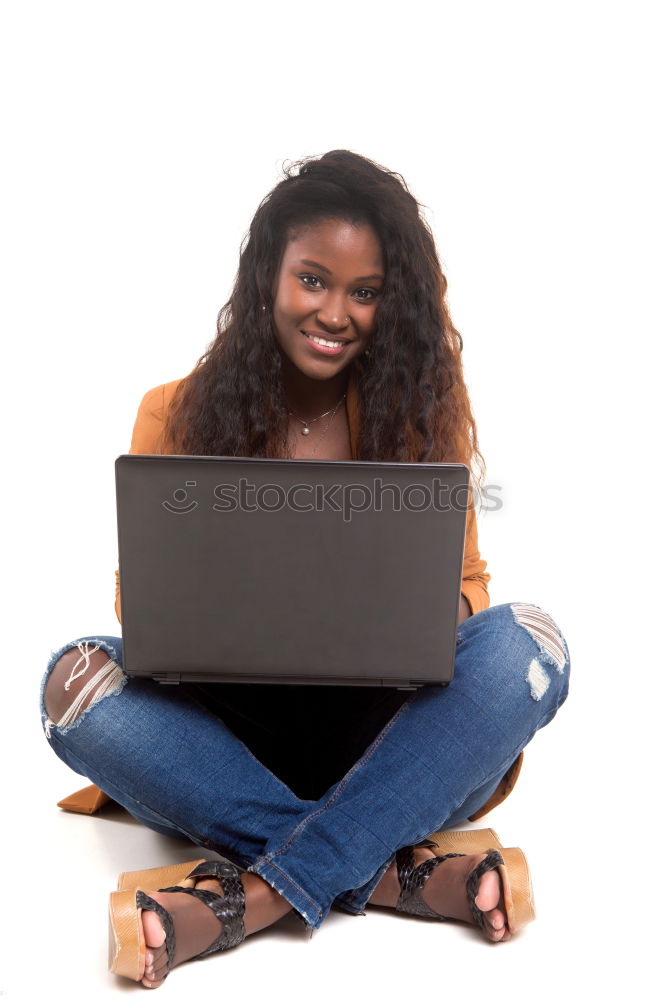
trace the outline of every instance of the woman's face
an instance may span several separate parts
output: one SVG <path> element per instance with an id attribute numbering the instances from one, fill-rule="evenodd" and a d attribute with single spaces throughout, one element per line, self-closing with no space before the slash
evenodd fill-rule
<path id="1" fill-rule="evenodd" d="M 298 370 L 308 377 L 317 380 L 329 379 L 339 373 L 368 348 L 375 330 L 375 316 L 380 297 L 384 274 L 381 245 L 375 231 L 368 224 L 356 225 L 340 220 L 324 220 L 300 230 L 286 245 L 276 281 L 273 315 L 275 336 L 282 351 Z"/>

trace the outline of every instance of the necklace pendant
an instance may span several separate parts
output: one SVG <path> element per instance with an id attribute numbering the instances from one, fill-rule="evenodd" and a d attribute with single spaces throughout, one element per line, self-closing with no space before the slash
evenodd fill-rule
<path id="1" fill-rule="evenodd" d="M 306 425 L 302 430 L 302 434 L 306 436 L 310 433 L 309 429 Z"/>

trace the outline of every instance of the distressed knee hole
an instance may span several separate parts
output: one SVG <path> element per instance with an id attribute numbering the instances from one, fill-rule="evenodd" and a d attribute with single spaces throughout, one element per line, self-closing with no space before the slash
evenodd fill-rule
<path id="1" fill-rule="evenodd" d="M 51 731 L 54 726 L 64 732 L 78 724 L 86 713 L 103 698 L 121 691 L 127 679 L 120 666 L 97 644 L 81 641 L 62 655 L 55 665 L 46 685 L 44 696 L 48 717 L 45 723 L 46 738 L 51 738 Z M 92 665 L 93 671 L 86 677 Z"/>
<path id="2" fill-rule="evenodd" d="M 532 660 L 527 671 L 526 678 L 532 698 L 537 701 L 541 700 L 550 684 L 550 679 L 541 661 L 556 668 L 557 672 L 562 674 L 567 660 L 567 655 L 561 633 L 550 616 L 535 605 L 519 603 L 511 605 L 514 621 L 525 628 L 537 644 L 540 656 Z"/>
<path id="3" fill-rule="evenodd" d="M 548 688 L 550 684 L 550 680 L 546 672 L 537 659 L 533 659 L 528 668 L 526 679 L 530 687 L 530 692 L 533 699 L 539 701 Z"/>

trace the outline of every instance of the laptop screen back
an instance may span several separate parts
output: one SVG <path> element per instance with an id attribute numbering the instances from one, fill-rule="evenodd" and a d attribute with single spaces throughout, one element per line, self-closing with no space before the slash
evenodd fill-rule
<path id="1" fill-rule="evenodd" d="M 385 463 L 177 456 L 121 455 L 116 462 L 117 501 L 124 666 L 129 675 L 153 677 L 166 682 L 187 681 L 411 685 L 448 682 L 452 676 L 465 535 L 468 473 L 465 465 L 436 463 Z"/>

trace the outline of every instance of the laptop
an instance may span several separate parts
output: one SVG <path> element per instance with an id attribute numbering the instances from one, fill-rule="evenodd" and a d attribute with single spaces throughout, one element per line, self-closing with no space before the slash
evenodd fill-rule
<path id="1" fill-rule="evenodd" d="M 453 676 L 469 482 L 468 467 L 451 463 L 412 463 L 147 455 L 121 455 L 115 462 L 124 669 L 131 676 L 151 677 L 161 683 L 204 682 L 386 686 L 410 690 L 426 684 L 447 685 Z"/>

